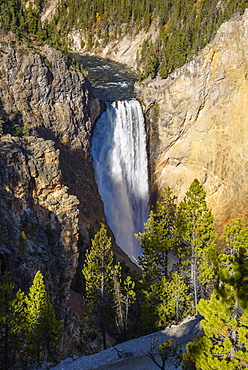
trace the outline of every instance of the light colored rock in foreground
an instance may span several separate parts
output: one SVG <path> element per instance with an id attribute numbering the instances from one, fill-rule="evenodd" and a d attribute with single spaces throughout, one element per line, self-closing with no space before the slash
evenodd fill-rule
<path id="1" fill-rule="evenodd" d="M 206 190 L 208 206 L 212 208 L 219 232 L 229 220 L 238 217 L 242 217 L 248 220 L 248 81 L 248 9 L 244 15 L 233 18 L 221 26 L 212 42 L 206 46 L 199 56 L 192 61 L 175 71 L 166 80 L 153 80 L 146 87 L 136 88 L 144 102 L 148 117 L 152 120 L 150 151 L 154 174 L 153 180 L 160 190 L 169 185 L 178 196 L 180 201 L 194 179 L 198 178 Z"/>
<path id="2" fill-rule="evenodd" d="M 68 358 L 63 361 L 52 369 L 57 370 L 111 370 L 155 370 L 159 368 L 145 355 L 150 349 L 150 345 L 154 338 L 157 338 L 161 343 L 167 339 L 172 338 L 180 343 L 184 351 L 185 345 L 193 339 L 197 335 L 202 333 L 201 327 L 199 324 L 200 317 L 185 320 L 185 321 L 178 325 L 174 325 L 159 332 L 131 340 L 117 345 L 94 355 Z M 176 368 L 172 366 L 167 368 L 173 370 Z"/>

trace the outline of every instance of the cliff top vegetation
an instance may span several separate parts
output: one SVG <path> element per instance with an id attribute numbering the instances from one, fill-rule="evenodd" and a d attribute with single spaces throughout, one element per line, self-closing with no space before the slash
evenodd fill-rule
<path id="1" fill-rule="evenodd" d="M 80 29 L 85 36 L 83 41 L 88 51 L 96 51 L 99 46 L 103 46 L 127 34 L 132 35 L 136 34 L 143 30 L 148 31 L 153 23 L 159 34 L 154 43 L 149 37 L 144 40 L 141 48 L 137 52 L 137 60 L 138 70 L 140 81 L 148 76 L 152 77 L 159 75 L 164 79 L 176 68 L 188 61 L 212 39 L 219 26 L 235 14 L 242 14 L 248 5 L 247 0 L 236 1 L 232 0 L 223 1 L 215 0 L 159 0 L 155 1 L 149 0 L 135 1 L 125 0 L 98 0 L 86 1 L 79 3 L 74 0 L 58 1 L 54 16 L 41 23 L 41 15 L 46 2 L 38 0 L 31 2 L 22 2 L 18 0 L 6 0 L 1 2 L 0 11 L 0 24 L 6 31 L 11 30 L 21 35 L 28 34 L 42 42 L 46 41 L 55 47 L 66 50 L 70 45 L 68 34 L 74 29 Z"/>

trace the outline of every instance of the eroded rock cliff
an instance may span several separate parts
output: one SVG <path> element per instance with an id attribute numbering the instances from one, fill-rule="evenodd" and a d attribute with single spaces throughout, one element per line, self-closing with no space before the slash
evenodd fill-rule
<path id="1" fill-rule="evenodd" d="M 14 35 L 5 35 L 1 33 L 0 38 L 1 50 L 0 69 L 1 73 L 0 86 L 0 96 L 1 114 L 5 122 L 4 127 L 6 132 L 10 126 L 9 121 L 13 122 L 11 127 L 28 129 L 30 134 L 47 139 L 52 139 L 60 150 L 60 166 L 63 176 L 63 181 L 68 187 L 70 193 L 76 195 L 79 201 L 79 212 L 80 229 L 83 235 L 87 234 L 86 229 L 100 221 L 104 220 L 102 203 L 95 182 L 90 151 L 91 137 L 94 122 L 101 112 L 103 107 L 99 101 L 93 97 L 89 82 L 83 75 L 72 68 L 69 61 L 63 58 L 62 54 L 47 45 L 30 47 L 17 41 Z"/>
<path id="2" fill-rule="evenodd" d="M 152 80 L 141 86 L 137 86 L 137 92 L 143 101 L 150 125 L 150 162 L 152 174 L 153 190 L 157 188 L 161 191 L 165 186 L 170 186 L 177 195 L 180 201 L 194 179 L 198 177 L 207 193 L 208 206 L 212 208 L 218 230 L 222 231 L 224 225 L 231 219 L 238 217 L 242 217 L 248 220 L 248 187 L 247 183 L 248 173 L 248 117 L 247 113 L 248 101 L 248 9 L 243 16 L 236 16 L 221 26 L 212 42 L 205 47 L 198 57 L 175 71 L 165 80 Z"/>
<path id="3" fill-rule="evenodd" d="M 79 72 L 72 68 L 70 61 L 65 59 L 60 52 L 46 45 L 40 46 L 26 44 L 18 41 L 15 35 L 11 34 L 6 35 L 0 32 L 0 114 L 1 118 L 0 139 L 0 209 L 1 213 L 0 226 L 0 273 L 6 269 L 10 270 L 16 284 L 24 290 L 28 289 L 37 270 L 41 269 L 58 318 L 64 320 L 64 330 L 61 345 L 64 355 L 69 355 L 75 344 L 74 330 L 69 301 L 70 295 L 69 291 L 78 263 L 78 238 L 79 232 L 88 239 L 88 228 L 94 232 L 98 231 L 100 222 L 105 222 L 102 203 L 95 181 L 90 150 L 92 133 L 94 122 L 104 108 L 101 102 L 93 97 L 89 81 Z"/>
<path id="4" fill-rule="evenodd" d="M 51 297 L 58 318 L 63 319 L 65 324 L 64 339 L 71 335 L 71 329 L 68 323 L 69 315 L 69 288 L 76 269 L 78 254 L 77 244 L 78 236 L 78 201 L 76 197 L 68 194 L 68 188 L 62 185 L 62 177 L 59 168 L 59 151 L 54 149 L 54 142 L 31 136 L 23 139 L 8 135 L 0 137 L 0 210 L 1 214 L 0 227 L 1 242 L 0 247 L 0 270 L 9 270 L 17 285 L 27 291 L 37 270 L 41 270 L 45 278 L 47 288 Z M 68 350 L 70 347 L 70 339 L 67 343 Z"/>

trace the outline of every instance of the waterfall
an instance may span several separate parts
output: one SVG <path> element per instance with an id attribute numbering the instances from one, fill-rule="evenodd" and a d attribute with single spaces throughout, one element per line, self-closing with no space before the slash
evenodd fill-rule
<path id="1" fill-rule="evenodd" d="M 146 222 L 148 213 L 148 168 L 147 161 L 146 138 L 143 113 L 140 104 L 136 99 L 125 101 L 117 101 L 113 103 L 107 103 L 107 109 L 100 117 L 95 125 L 92 142 L 92 151 L 95 174 L 96 181 L 98 185 L 99 192 L 104 203 L 104 210 L 107 221 L 115 236 L 117 244 L 132 258 L 136 261 L 141 252 L 134 234 L 143 230 L 144 222 Z"/>

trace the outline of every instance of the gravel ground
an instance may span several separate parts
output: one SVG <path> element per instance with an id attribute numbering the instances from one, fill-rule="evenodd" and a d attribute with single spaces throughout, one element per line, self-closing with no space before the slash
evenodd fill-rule
<path id="1" fill-rule="evenodd" d="M 201 334 L 201 329 L 199 324 L 200 318 L 198 317 L 182 322 L 181 324 L 169 327 L 162 331 L 145 336 L 122 343 L 96 354 L 88 356 L 67 358 L 55 367 L 51 368 L 55 370 L 112 370 L 155 370 L 159 368 L 145 355 L 150 348 L 150 343 L 154 338 L 158 338 L 161 343 L 168 338 L 172 338 L 176 340 L 181 344 L 184 350 L 186 344 L 192 340 L 197 334 Z M 172 365 L 169 369 L 175 369 Z"/>

